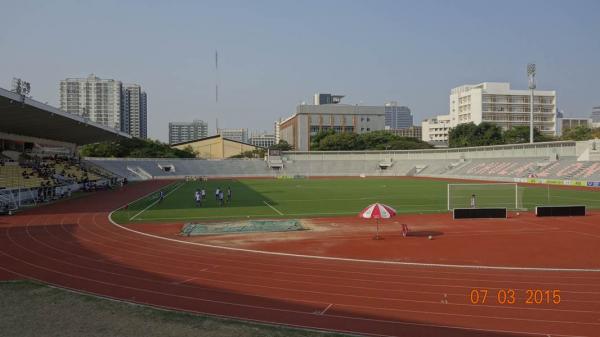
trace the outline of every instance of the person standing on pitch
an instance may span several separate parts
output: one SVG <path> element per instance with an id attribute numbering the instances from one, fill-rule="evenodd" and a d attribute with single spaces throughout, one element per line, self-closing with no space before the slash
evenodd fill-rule
<path id="1" fill-rule="evenodd" d="M 196 205 L 197 207 L 201 207 L 201 200 L 202 202 L 201 194 L 199 190 L 198 189 L 195 193 L 194 197 L 195 199 Z"/>
<path id="2" fill-rule="evenodd" d="M 218 203 L 219 199 L 219 197 L 221 190 L 220 192 L 220 187 L 218 187 L 215 192 L 215 199 Z"/>
<path id="3" fill-rule="evenodd" d="M 219 193 L 218 197 L 220 205 L 220 206 L 224 206 L 224 192 L 220 190 Z"/>
<path id="4" fill-rule="evenodd" d="M 474 194 L 471 195 L 470 203 L 470 207 L 472 208 L 476 208 L 476 195 Z"/>
<path id="5" fill-rule="evenodd" d="M 232 192 L 230 186 L 228 186 L 227 191 L 227 203 L 230 203 L 232 198 Z"/>
<path id="6" fill-rule="evenodd" d="M 201 191 L 201 199 L 204 200 L 206 199 L 206 192 L 204 188 L 202 188 Z"/>

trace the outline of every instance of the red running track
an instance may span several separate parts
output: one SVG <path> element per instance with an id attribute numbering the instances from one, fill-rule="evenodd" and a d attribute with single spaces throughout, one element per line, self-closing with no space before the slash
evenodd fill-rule
<path id="1" fill-rule="evenodd" d="M 31 279 L 74 290 L 164 308 L 294 326 L 381 336 L 598 336 L 600 329 L 600 272 L 561 272 L 484 270 L 410 266 L 263 254 L 192 245 L 139 234 L 113 225 L 107 218 L 110 211 L 167 183 L 154 181 L 129 186 L 123 191 L 108 191 L 39 208 L 14 216 L 0 218 L 0 279 L 16 278 Z M 523 295 L 527 288 L 561 289 L 562 298 L 561 304 L 525 305 Z M 516 288 L 519 295 L 516 304 L 497 305 L 494 294 L 500 288 Z M 490 296 L 486 305 L 469 304 L 469 293 L 472 288 L 490 289 Z"/>

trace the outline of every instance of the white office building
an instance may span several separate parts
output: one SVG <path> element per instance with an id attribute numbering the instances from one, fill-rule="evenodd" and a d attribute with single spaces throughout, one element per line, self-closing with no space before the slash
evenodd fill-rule
<path id="1" fill-rule="evenodd" d="M 276 137 L 274 134 L 260 133 L 254 133 L 249 137 L 248 142 L 250 144 L 259 147 L 268 148 L 276 144 Z"/>
<path id="2" fill-rule="evenodd" d="M 421 126 L 421 130 L 422 140 L 436 146 L 447 146 L 449 141 L 449 131 L 451 126 L 450 119 L 451 121 L 450 115 L 438 115 L 438 116 L 426 119 L 422 121 Z"/>
<path id="3" fill-rule="evenodd" d="M 450 126 L 454 127 L 460 124 L 472 122 L 476 124 L 483 122 L 488 122 L 496 124 L 506 130 L 514 126 L 522 125 L 529 126 L 530 114 L 530 90 L 512 90 L 509 83 L 484 82 L 479 84 L 471 85 L 463 85 L 452 89 L 449 98 L 449 106 Z M 556 91 L 534 90 L 534 127 L 544 134 L 554 137 L 557 133 L 556 112 Z"/>
<path id="4" fill-rule="evenodd" d="M 187 142 L 208 137 L 208 124 L 201 120 L 195 120 L 192 122 L 169 122 L 169 144 L 175 144 Z"/>

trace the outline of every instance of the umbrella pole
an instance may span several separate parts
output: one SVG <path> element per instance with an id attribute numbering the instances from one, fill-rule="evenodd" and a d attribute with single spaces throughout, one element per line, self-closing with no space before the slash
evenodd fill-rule
<path id="1" fill-rule="evenodd" d="M 377 224 L 376 229 L 376 235 L 375 239 L 379 239 L 379 218 L 377 218 L 376 221 Z"/>

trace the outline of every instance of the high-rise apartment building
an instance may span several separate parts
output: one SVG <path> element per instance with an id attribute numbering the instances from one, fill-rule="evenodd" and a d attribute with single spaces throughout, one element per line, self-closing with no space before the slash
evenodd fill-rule
<path id="1" fill-rule="evenodd" d="M 135 137 L 147 139 L 147 94 L 142 90 L 140 85 L 134 84 L 128 84 L 123 86 L 123 102 L 124 112 L 123 125 L 122 129 L 126 128 L 124 131 Z"/>
<path id="2" fill-rule="evenodd" d="M 592 126 L 596 128 L 596 127 L 600 127 L 600 106 L 596 106 L 598 107 L 593 107 L 593 109 L 590 117 L 592 121 Z"/>
<path id="3" fill-rule="evenodd" d="M 201 120 L 195 120 L 192 122 L 169 122 L 169 144 L 175 144 L 187 142 L 207 137 L 208 135 L 208 124 Z"/>
<path id="4" fill-rule="evenodd" d="M 100 79 L 92 74 L 86 78 L 69 78 L 60 82 L 60 105 L 61 109 L 69 113 L 78 115 L 100 124 L 119 130 L 125 131 L 122 101 L 122 82 L 111 79 Z"/>
<path id="5" fill-rule="evenodd" d="M 92 121 L 130 134 L 136 137 L 147 138 L 147 96 L 138 84 L 123 85 L 121 81 L 110 79 L 100 79 L 92 74 L 86 78 L 68 78 L 60 82 L 60 105 L 62 110 L 87 118 Z"/>
<path id="6" fill-rule="evenodd" d="M 385 125 L 386 129 L 405 129 L 413 126 L 413 116 L 410 109 L 406 106 L 398 106 L 398 103 L 394 101 L 385 104 L 384 108 L 385 110 Z"/>
<path id="7" fill-rule="evenodd" d="M 237 129 L 223 129 L 219 128 L 218 130 L 217 128 L 217 134 L 224 136 L 222 137 L 224 138 L 244 143 L 248 143 L 248 130 L 243 128 Z"/>

